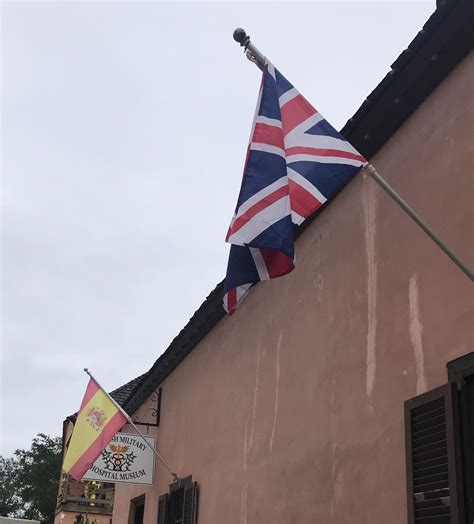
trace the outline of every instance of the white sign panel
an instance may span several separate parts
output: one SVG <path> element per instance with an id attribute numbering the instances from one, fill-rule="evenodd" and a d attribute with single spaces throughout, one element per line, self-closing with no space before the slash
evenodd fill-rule
<path id="1" fill-rule="evenodd" d="M 117 433 L 85 475 L 82 480 L 94 480 L 104 482 L 129 483 L 153 485 L 154 475 L 155 456 L 152 450 L 144 443 L 142 438 L 136 434 Z M 154 448 L 155 444 L 155 437 L 146 437 L 147 442 Z"/>

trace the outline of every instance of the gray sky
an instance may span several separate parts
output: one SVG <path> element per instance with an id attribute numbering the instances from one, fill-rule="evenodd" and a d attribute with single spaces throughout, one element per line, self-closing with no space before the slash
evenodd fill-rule
<path id="1" fill-rule="evenodd" d="M 231 35 L 235 27 L 244 26 L 256 45 L 335 127 L 340 128 L 389 70 L 390 65 L 421 28 L 435 7 L 435 0 L 422 2 L 366 2 L 260 3 L 14 2 L 2 4 L 1 144 L 2 148 L 2 272 L 1 455 L 28 446 L 38 431 L 60 436 L 64 417 L 78 409 L 88 379 L 81 369 L 88 366 L 109 391 L 148 370 L 225 273 L 228 249 L 224 239 L 238 193 L 244 158 L 260 80 L 259 70 L 246 60 Z"/>

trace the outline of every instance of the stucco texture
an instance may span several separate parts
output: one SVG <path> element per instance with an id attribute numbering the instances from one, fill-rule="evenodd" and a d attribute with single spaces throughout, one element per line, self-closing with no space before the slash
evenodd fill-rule
<path id="1" fill-rule="evenodd" d="M 161 424 L 157 432 L 159 450 L 182 477 L 191 474 L 200 485 L 199 524 L 358 524 L 400 524 L 406 522 L 406 500 L 403 401 L 447 382 L 446 362 L 473 350 L 473 284 L 371 179 L 357 176 L 297 240 L 297 267 L 289 276 L 257 285 L 235 314 L 222 320 L 163 383 Z M 474 267 L 473 146 L 474 57 L 471 53 L 429 97 L 371 161 L 379 171 L 468 265 Z M 113 524 L 127 524 L 131 498 L 146 493 L 145 523 L 156 523 L 157 495 L 167 492 L 171 479 L 158 464 L 154 488 L 117 486 Z"/>

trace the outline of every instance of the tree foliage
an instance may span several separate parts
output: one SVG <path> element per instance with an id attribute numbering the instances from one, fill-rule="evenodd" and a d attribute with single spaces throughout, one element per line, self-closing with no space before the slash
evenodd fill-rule
<path id="1" fill-rule="evenodd" d="M 22 502 L 17 493 L 16 472 L 17 474 L 17 464 L 13 458 L 8 458 L 0 457 L 0 516 L 16 516 L 21 508 L 22 506 Z"/>
<path id="2" fill-rule="evenodd" d="M 16 450 L 12 458 L 0 457 L 0 515 L 39 520 L 45 524 L 52 524 L 54 520 L 55 507 L 61 468 L 61 438 L 53 437 L 40 433 L 35 437 L 29 450 Z"/>

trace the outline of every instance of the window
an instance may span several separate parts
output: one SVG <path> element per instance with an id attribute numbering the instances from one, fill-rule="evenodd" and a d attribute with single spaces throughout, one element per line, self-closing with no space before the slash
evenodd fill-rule
<path id="1" fill-rule="evenodd" d="M 129 524 L 144 524 L 145 495 L 144 495 L 132 500 L 131 503 L 129 519 Z"/>
<path id="2" fill-rule="evenodd" d="M 448 384 L 427 392 L 405 402 L 405 433 L 407 468 L 407 503 L 409 524 L 463 524 L 474 522 L 473 500 L 474 492 L 473 482 L 474 476 L 474 403 L 474 352 L 448 363 Z"/>
<path id="3" fill-rule="evenodd" d="M 169 494 L 165 494 L 159 497 L 158 518 L 158 524 L 197 524 L 198 494 L 198 483 L 192 481 L 192 477 L 188 476 L 180 482 L 176 482 L 171 485 Z"/>
<path id="4" fill-rule="evenodd" d="M 474 411 L 474 352 L 466 355 L 447 364 L 449 381 L 455 384 L 459 394 L 460 418 L 460 428 L 462 451 L 463 481 L 464 481 L 465 506 L 466 518 L 468 523 L 474 523 Z"/>

